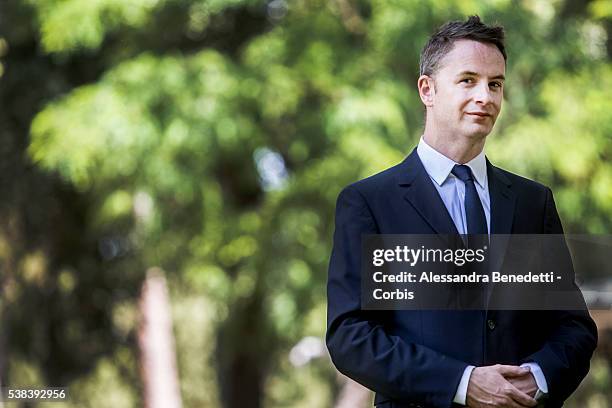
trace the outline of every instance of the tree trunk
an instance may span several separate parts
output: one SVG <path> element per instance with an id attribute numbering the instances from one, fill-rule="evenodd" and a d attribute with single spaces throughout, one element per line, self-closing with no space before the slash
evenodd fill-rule
<path id="1" fill-rule="evenodd" d="M 143 286 L 139 306 L 142 319 L 138 334 L 138 342 L 140 350 L 140 367 L 143 384 L 143 399 L 145 408 L 181 408 L 181 400 L 177 370 L 170 304 L 167 291 L 166 281 L 160 268 L 152 268 L 147 271 L 147 275 Z"/>
<path id="2" fill-rule="evenodd" d="M 343 375 L 339 375 L 342 378 L 343 384 L 335 404 L 333 408 L 364 408 L 372 406 L 372 392 L 368 389 L 351 379 Z"/>
<path id="3" fill-rule="evenodd" d="M 223 408 L 261 408 L 263 403 L 263 389 L 268 366 L 274 358 L 275 344 L 271 333 L 272 329 L 266 326 L 265 318 L 262 311 L 262 299 L 260 293 L 254 293 L 251 297 L 237 301 L 233 306 L 228 318 L 222 323 L 218 331 L 216 349 L 216 357 L 217 373 L 219 381 L 221 404 Z"/>

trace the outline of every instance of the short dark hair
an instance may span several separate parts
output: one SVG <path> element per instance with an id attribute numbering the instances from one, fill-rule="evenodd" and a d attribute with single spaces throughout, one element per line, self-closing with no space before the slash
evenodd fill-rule
<path id="1" fill-rule="evenodd" d="M 433 75 L 439 67 L 440 60 L 448 53 L 452 50 L 455 41 L 461 39 L 467 39 L 495 45 L 503 55 L 505 62 L 507 59 L 504 43 L 504 30 L 502 26 L 489 26 L 482 23 L 479 16 L 475 15 L 468 17 L 467 21 L 452 21 L 445 24 L 438 29 L 436 33 L 432 35 L 423 49 L 420 56 L 420 71 L 419 75 Z"/>

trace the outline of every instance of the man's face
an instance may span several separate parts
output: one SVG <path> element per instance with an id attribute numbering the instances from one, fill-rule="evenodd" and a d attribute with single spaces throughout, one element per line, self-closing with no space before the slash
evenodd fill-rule
<path id="1" fill-rule="evenodd" d="M 441 59 L 437 72 L 433 75 L 434 83 L 434 91 L 428 120 L 433 120 L 436 129 L 444 133 L 473 138 L 484 138 L 490 133 L 501 109 L 503 94 L 503 86 L 505 70 L 505 62 L 503 56 L 495 45 L 469 40 L 457 40 L 452 50 Z"/>

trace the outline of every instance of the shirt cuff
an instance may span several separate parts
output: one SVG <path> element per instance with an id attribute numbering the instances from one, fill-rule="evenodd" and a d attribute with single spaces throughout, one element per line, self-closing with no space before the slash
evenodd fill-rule
<path id="1" fill-rule="evenodd" d="M 466 367 L 463 374 L 457 389 L 455 396 L 453 400 L 454 403 L 462 405 L 466 405 L 467 391 L 470 377 L 473 370 L 476 367 L 471 365 Z"/>
<path id="2" fill-rule="evenodd" d="M 547 382 L 541 368 L 538 363 L 532 362 L 522 363 L 520 367 L 529 367 L 534 377 L 536 383 L 539 389 L 542 393 L 547 394 L 548 390 Z"/>

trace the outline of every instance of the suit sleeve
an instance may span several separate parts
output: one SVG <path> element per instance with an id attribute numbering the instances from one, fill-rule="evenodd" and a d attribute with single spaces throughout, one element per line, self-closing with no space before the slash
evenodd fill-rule
<path id="1" fill-rule="evenodd" d="M 571 285 L 576 294 L 584 306 L 581 310 L 563 311 L 552 311 L 550 314 L 553 330 L 541 349 L 526 358 L 524 362 L 532 361 L 537 363 L 541 368 L 548 384 L 549 400 L 553 406 L 561 405 L 576 389 L 589 370 L 591 357 L 597 345 L 597 328 L 589 314 L 581 294 L 573 279 L 573 269 Z M 546 210 L 544 225 L 545 232 L 551 234 L 563 234 L 563 230 L 550 188 L 547 191 Z M 560 256 L 567 256 L 571 266 L 571 258 L 564 240 L 562 240 L 562 247 Z"/>
<path id="2" fill-rule="evenodd" d="M 361 278 L 361 235 L 378 233 L 377 226 L 365 199 L 357 189 L 349 187 L 342 191 L 337 201 L 334 243 L 329 267 L 327 288 L 328 314 L 326 341 L 332 360 L 339 371 L 370 389 L 394 399 L 422 403 L 435 407 L 450 407 L 463 373 L 468 364 L 449 357 L 415 342 L 405 340 L 387 331 L 385 321 L 390 312 L 361 310 Z"/>

